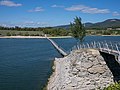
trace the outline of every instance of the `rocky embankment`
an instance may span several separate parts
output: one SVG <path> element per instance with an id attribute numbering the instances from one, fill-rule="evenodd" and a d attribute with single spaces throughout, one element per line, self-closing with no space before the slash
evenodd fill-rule
<path id="1" fill-rule="evenodd" d="M 63 58 L 56 58 L 54 62 L 54 67 L 53 67 L 55 71 L 51 76 L 48 83 L 47 88 L 49 90 L 93 90 L 102 89 L 115 81 L 113 81 L 113 76 L 111 72 L 107 66 L 106 63 L 103 58 L 100 54 L 99 51 L 92 49 L 82 49 L 80 50 L 72 51 L 69 55 Z"/>

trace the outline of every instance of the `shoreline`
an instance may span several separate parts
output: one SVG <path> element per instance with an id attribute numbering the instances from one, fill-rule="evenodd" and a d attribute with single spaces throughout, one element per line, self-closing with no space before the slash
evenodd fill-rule
<path id="1" fill-rule="evenodd" d="M 0 36 L 0 38 L 36 38 L 40 39 L 41 37 L 41 39 L 46 38 L 46 37 L 38 36 Z M 49 38 L 72 38 L 72 36 L 57 36 L 55 37 L 48 37 Z"/>
<path id="2" fill-rule="evenodd" d="M 120 36 L 120 35 L 100 35 L 103 36 Z"/>
<path id="3" fill-rule="evenodd" d="M 0 40 L 2 38 L 22 38 L 20 39 L 25 38 L 29 38 L 27 39 L 32 38 L 37 38 L 35 39 L 39 38 L 37 39 L 43 39 L 47 37 L 39 36 L 0 36 Z M 58 36 L 52 37 L 53 36 L 47 38 L 72 38 L 72 36 Z M 112 37 L 116 36 L 120 36 L 120 35 L 87 35 L 90 36 L 104 36 L 102 37 L 107 36 L 114 36 Z"/>
<path id="4" fill-rule="evenodd" d="M 90 36 L 120 36 L 120 35 L 87 35 Z"/>

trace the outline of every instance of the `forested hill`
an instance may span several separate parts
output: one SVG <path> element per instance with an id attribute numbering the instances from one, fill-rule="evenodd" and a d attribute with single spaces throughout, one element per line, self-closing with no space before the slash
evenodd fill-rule
<path id="1" fill-rule="evenodd" d="M 88 28 L 109 28 L 110 27 L 115 28 L 120 27 L 120 19 L 108 19 L 102 22 L 94 23 L 92 23 L 88 22 L 90 23 L 85 23 L 85 27 Z M 57 26 L 54 28 L 63 28 L 67 29 L 71 26 L 69 25 L 60 25 L 62 26 Z"/>
<path id="2" fill-rule="evenodd" d="M 120 19 L 109 19 L 102 22 L 100 22 L 93 24 L 92 24 L 89 26 L 87 27 L 91 28 L 89 27 L 94 28 L 103 28 L 114 27 L 112 28 L 116 27 L 120 27 Z"/>

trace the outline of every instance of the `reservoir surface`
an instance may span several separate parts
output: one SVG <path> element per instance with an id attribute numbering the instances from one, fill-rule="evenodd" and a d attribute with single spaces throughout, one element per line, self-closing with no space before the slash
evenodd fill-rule
<path id="1" fill-rule="evenodd" d="M 51 44 L 47 39 L 0 39 L 0 90 L 40 90 L 43 88 L 46 83 L 48 78 L 51 73 L 52 69 L 51 68 L 53 61 L 55 57 L 62 57 L 57 51 Z M 76 40 L 73 38 L 66 38 L 64 39 L 53 39 L 58 45 L 65 49 L 65 51 L 69 51 L 76 43 Z M 114 41 L 119 42 L 120 40 L 120 36 L 87 36 L 84 42 L 99 41 Z"/>

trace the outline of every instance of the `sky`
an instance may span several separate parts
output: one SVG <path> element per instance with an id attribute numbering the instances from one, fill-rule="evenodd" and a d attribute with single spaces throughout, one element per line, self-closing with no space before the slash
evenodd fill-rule
<path id="1" fill-rule="evenodd" d="M 46 27 L 51 26 L 66 25 L 74 21 L 74 19 L 76 16 L 81 17 L 82 21 L 82 23 L 90 22 L 94 23 L 99 22 L 101 22 L 107 19 L 120 19 L 120 8 L 119 3 L 120 5 L 120 0 L 0 0 L 0 26 L 4 26 L 11 27 L 15 26 L 24 27 Z"/>

